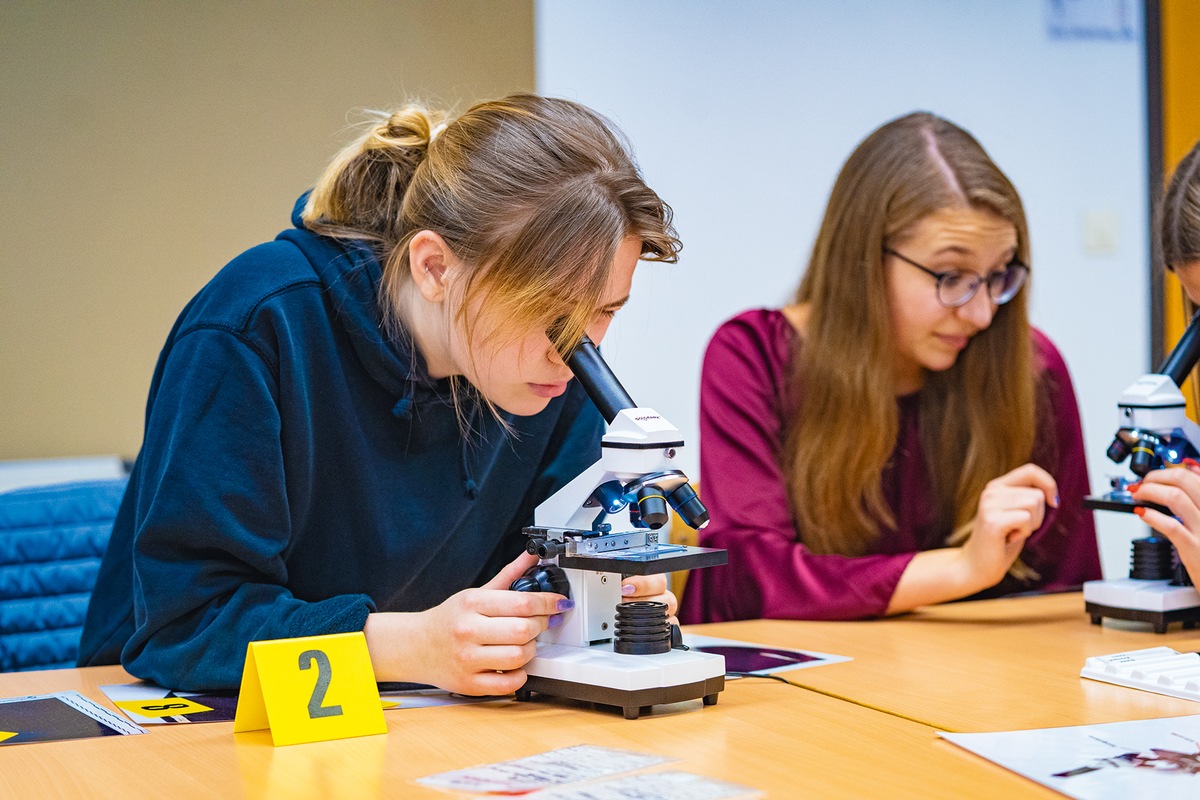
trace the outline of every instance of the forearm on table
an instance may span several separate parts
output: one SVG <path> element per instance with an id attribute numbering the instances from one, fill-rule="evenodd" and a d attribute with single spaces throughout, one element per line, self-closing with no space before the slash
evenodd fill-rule
<path id="1" fill-rule="evenodd" d="M 986 587 L 976 585 L 965 568 L 960 548 L 940 548 L 916 553 L 902 574 L 888 605 L 886 614 L 891 615 L 906 612 L 921 606 L 944 602 L 968 596 Z"/>

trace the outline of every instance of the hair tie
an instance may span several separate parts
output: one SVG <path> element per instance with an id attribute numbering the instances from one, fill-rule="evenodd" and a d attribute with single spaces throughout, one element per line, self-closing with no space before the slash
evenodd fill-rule
<path id="1" fill-rule="evenodd" d="M 448 123 L 443 122 L 431 128 L 429 136 L 429 143 L 431 144 L 446 128 Z"/>

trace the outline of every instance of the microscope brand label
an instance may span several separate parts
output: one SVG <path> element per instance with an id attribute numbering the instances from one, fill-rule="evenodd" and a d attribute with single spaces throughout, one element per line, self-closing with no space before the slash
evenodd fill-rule
<path id="1" fill-rule="evenodd" d="M 386 733 L 387 729 L 364 635 L 358 632 L 314 637 L 252 642 L 248 647 L 234 726 L 234 733 L 269 728 L 275 746 Z"/>

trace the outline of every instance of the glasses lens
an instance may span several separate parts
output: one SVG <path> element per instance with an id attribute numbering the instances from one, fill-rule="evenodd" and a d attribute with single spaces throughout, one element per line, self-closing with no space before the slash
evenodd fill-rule
<path id="1" fill-rule="evenodd" d="M 994 302 L 998 304 L 1003 304 L 1011 300 L 1021 289 L 1026 279 L 1028 272 L 1028 268 L 1021 264 L 1010 264 L 1004 271 L 995 273 L 988 277 L 988 287 L 989 293 Z"/>
<path id="2" fill-rule="evenodd" d="M 982 281 L 979 276 L 966 272 L 956 270 L 944 273 L 939 280 L 938 287 L 939 300 L 947 307 L 956 307 L 964 305 L 973 297 Z"/>

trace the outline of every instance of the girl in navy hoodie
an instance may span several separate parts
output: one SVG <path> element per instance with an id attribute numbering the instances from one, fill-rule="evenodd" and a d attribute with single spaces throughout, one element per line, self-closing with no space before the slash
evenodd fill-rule
<path id="1" fill-rule="evenodd" d="M 180 690 L 236 688 L 249 641 L 364 630 L 377 679 L 428 683 L 466 694 L 504 694 L 521 687 L 536 638 L 572 601 L 557 594 L 508 592 L 507 586 L 537 559 L 523 554 L 522 526 L 532 522 L 534 507 L 598 458 L 603 421 L 557 354 L 586 334 L 598 342 L 628 295 L 638 260 L 675 261 L 679 247 L 668 206 L 645 185 L 622 140 L 605 119 L 570 101 L 519 95 L 475 106 L 455 119 L 413 107 L 384 117 L 337 156 L 313 189 L 296 203 L 292 229 L 232 260 L 185 308 L 166 341 L 151 383 L 144 438 L 89 608 L 79 664 L 121 663 L 132 675 Z M 662 576 L 626 579 L 626 598 L 665 600 L 676 609 Z"/>

